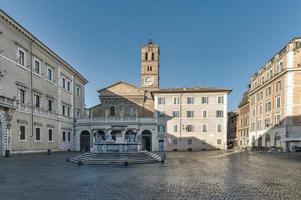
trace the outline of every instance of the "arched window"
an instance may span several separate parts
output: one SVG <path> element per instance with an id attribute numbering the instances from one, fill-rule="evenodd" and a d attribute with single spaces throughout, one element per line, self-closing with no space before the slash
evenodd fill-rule
<path id="1" fill-rule="evenodd" d="M 154 61 L 154 57 L 155 57 L 153 52 L 152 55 L 152 61 Z"/>
<path id="2" fill-rule="evenodd" d="M 146 51 L 145 56 L 145 61 L 149 60 L 148 59 L 148 53 Z"/>
<path id="3" fill-rule="evenodd" d="M 110 108 L 110 114 L 111 116 L 115 116 L 115 108 L 116 107 L 112 106 Z"/>
<path id="4" fill-rule="evenodd" d="M 275 136 L 275 146 L 276 148 L 280 148 L 281 146 L 281 137 L 279 133 L 276 133 Z"/>

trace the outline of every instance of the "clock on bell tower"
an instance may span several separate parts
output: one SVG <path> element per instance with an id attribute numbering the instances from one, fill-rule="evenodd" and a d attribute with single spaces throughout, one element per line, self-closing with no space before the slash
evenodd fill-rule
<path id="1" fill-rule="evenodd" d="M 149 39 L 148 44 L 144 45 L 141 49 L 141 87 L 147 90 L 155 90 L 159 89 L 159 54 L 160 54 L 158 45 L 153 43 L 151 39 Z"/>

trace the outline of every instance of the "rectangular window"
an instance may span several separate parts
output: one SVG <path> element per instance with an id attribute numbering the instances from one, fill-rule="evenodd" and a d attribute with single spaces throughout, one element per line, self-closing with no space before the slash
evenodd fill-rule
<path id="1" fill-rule="evenodd" d="M 36 59 L 34 59 L 34 69 L 33 69 L 35 73 L 40 74 L 40 61 Z"/>
<path id="2" fill-rule="evenodd" d="M 194 118 L 194 111 L 187 111 L 187 118 Z"/>
<path id="3" fill-rule="evenodd" d="M 67 107 L 67 116 L 70 117 L 70 107 Z"/>
<path id="4" fill-rule="evenodd" d="M 52 105 L 53 101 L 50 99 L 48 99 L 48 111 L 50 111 L 51 113 L 52 109 Z"/>
<path id="5" fill-rule="evenodd" d="M 52 133 L 52 129 L 49 129 L 48 132 L 48 141 L 52 141 L 53 140 L 52 137 L 53 137 Z"/>
<path id="6" fill-rule="evenodd" d="M 269 101 L 267 102 L 266 103 L 266 110 L 264 111 L 269 112 L 271 111 L 271 102 Z"/>
<path id="7" fill-rule="evenodd" d="M 176 145 L 177 145 L 177 139 L 173 139 L 173 144 Z"/>
<path id="8" fill-rule="evenodd" d="M 174 97 L 174 104 L 179 104 L 180 102 L 180 98 L 178 97 Z"/>
<path id="9" fill-rule="evenodd" d="M 158 125 L 158 132 L 165 132 L 165 125 Z"/>
<path id="10" fill-rule="evenodd" d="M 207 124 L 203 124 L 202 127 L 202 132 L 207 132 L 208 130 Z"/>
<path id="11" fill-rule="evenodd" d="M 192 145 L 192 139 L 188 139 L 188 145 Z"/>
<path id="12" fill-rule="evenodd" d="M 179 118 L 179 111 L 172 111 L 172 114 L 173 118 Z"/>
<path id="13" fill-rule="evenodd" d="M 165 98 L 158 98 L 158 104 L 160 105 L 164 105 L 165 103 Z"/>
<path id="14" fill-rule="evenodd" d="M 276 72 L 277 74 L 281 72 L 283 68 L 283 62 L 281 61 L 277 63 L 276 68 Z"/>
<path id="15" fill-rule="evenodd" d="M 77 87 L 76 90 L 76 94 L 79 98 L 80 94 L 80 87 Z"/>
<path id="16" fill-rule="evenodd" d="M 40 141 L 41 140 L 40 135 L 40 128 L 36 128 L 36 141 Z"/>
<path id="17" fill-rule="evenodd" d="M 62 81 L 62 86 L 65 90 L 66 86 L 66 80 L 63 76 Z"/>
<path id="18" fill-rule="evenodd" d="M 18 64 L 23 65 L 21 66 L 25 66 L 25 52 L 23 50 L 19 49 L 18 52 Z"/>
<path id="19" fill-rule="evenodd" d="M 281 81 L 278 81 L 276 84 L 276 91 L 277 93 L 280 89 L 281 91 Z"/>
<path id="20" fill-rule="evenodd" d="M 65 115 L 65 105 L 62 105 L 62 115 L 66 116 Z"/>
<path id="21" fill-rule="evenodd" d="M 70 81 L 67 81 L 67 90 L 70 91 L 71 89 L 71 85 Z"/>
<path id="22" fill-rule="evenodd" d="M 65 141 L 66 139 L 66 134 L 64 130 L 62 134 L 64 134 L 61 136 L 63 136 L 62 140 Z"/>
<path id="23" fill-rule="evenodd" d="M 20 126 L 20 140 L 26 140 L 25 126 Z"/>
<path id="24" fill-rule="evenodd" d="M 164 118 L 165 114 L 163 111 L 157 111 L 157 117 L 160 118 Z"/>
<path id="25" fill-rule="evenodd" d="M 276 98 L 276 108 L 280 108 L 281 106 L 281 97 L 279 96 L 277 97 Z"/>
<path id="26" fill-rule="evenodd" d="M 201 103 L 204 104 L 208 104 L 209 102 L 209 101 L 208 97 L 202 97 L 202 99 Z"/>
<path id="27" fill-rule="evenodd" d="M 224 102 L 224 96 L 218 96 L 218 104 L 223 104 Z"/>
<path id="28" fill-rule="evenodd" d="M 174 125 L 173 128 L 173 132 L 177 132 L 177 125 Z"/>
<path id="29" fill-rule="evenodd" d="M 280 114 L 277 114 L 275 117 L 275 123 L 276 125 L 280 125 L 281 121 L 280 123 Z"/>
<path id="30" fill-rule="evenodd" d="M 68 140 L 70 143 L 71 139 L 71 134 L 72 133 L 68 132 Z"/>
<path id="31" fill-rule="evenodd" d="M 268 87 L 266 90 L 266 96 L 272 95 L 271 94 L 271 87 Z"/>
<path id="32" fill-rule="evenodd" d="M 258 109 L 259 114 L 262 114 L 262 105 L 260 105 L 259 104 Z"/>
<path id="33" fill-rule="evenodd" d="M 194 130 L 194 126 L 192 125 L 187 125 L 186 128 L 187 132 L 193 132 Z"/>
<path id="34" fill-rule="evenodd" d="M 258 120 L 257 125 L 257 129 L 260 130 L 261 130 L 262 124 L 261 126 L 262 122 L 261 120 Z"/>
<path id="35" fill-rule="evenodd" d="M 203 118 L 207 118 L 208 114 L 207 112 L 209 112 L 207 110 L 203 110 L 202 112 L 202 116 Z"/>
<path id="36" fill-rule="evenodd" d="M 53 79 L 53 74 L 52 69 L 48 67 L 47 72 L 47 79 L 50 81 L 54 80 Z"/>
<path id="37" fill-rule="evenodd" d="M 194 97 L 187 97 L 187 104 L 194 104 Z"/>
<path id="38" fill-rule="evenodd" d="M 19 90 L 20 94 L 20 102 L 21 104 L 25 104 L 25 90 L 21 89 Z"/>
<path id="39" fill-rule="evenodd" d="M 222 126 L 223 125 L 219 124 L 217 126 L 217 132 L 222 132 Z"/>
<path id="40" fill-rule="evenodd" d="M 269 128 L 270 126 L 270 118 L 266 118 L 265 121 L 265 128 Z"/>
<path id="41" fill-rule="evenodd" d="M 221 139 L 218 139 L 217 142 L 218 145 L 222 144 L 221 143 Z"/>
<path id="42" fill-rule="evenodd" d="M 40 96 L 39 95 L 35 95 L 35 106 L 36 108 L 40 108 Z"/>
<path id="43" fill-rule="evenodd" d="M 223 117 L 223 110 L 217 110 L 216 113 L 216 117 L 221 118 Z"/>

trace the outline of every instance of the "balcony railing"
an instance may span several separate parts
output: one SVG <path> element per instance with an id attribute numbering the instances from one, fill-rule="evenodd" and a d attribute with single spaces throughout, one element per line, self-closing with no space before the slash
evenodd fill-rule
<path id="1" fill-rule="evenodd" d="M 127 117 L 96 117 L 90 118 L 86 117 L 84 118 L 76 119 L 76 122 L 79 123 L 87 123 L 91 122 L 94 123 L 101 122 L 105 123 L 116 122 L 126 122 L 149 123 L 156 123 L 156 119 L 154 118 L 145 118 Z"/>
<path id="2" fill-rule="evenodd" d="M 16 106 L 16 101 L 13 99 L 0 95 L 0 106 L 7 107 L 15 108 Z"/>

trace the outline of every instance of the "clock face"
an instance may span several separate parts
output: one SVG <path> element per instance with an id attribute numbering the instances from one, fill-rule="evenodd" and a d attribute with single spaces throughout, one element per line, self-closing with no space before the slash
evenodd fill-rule
<path id="1" fill-rule="evenodd" d="M 155 81 L 154 77 L 152 76 L 146 76 L 144 80 L 144 82 L 145 86 L 149 86 L 148 87 L 153 85 Z"/>

